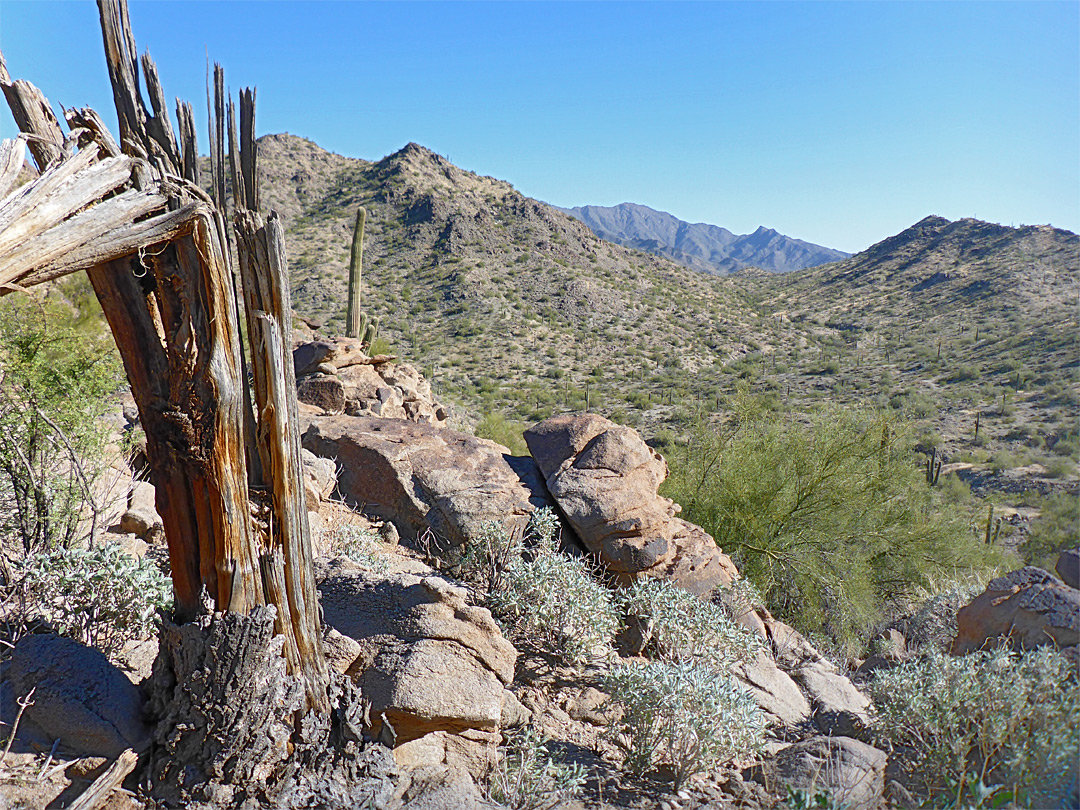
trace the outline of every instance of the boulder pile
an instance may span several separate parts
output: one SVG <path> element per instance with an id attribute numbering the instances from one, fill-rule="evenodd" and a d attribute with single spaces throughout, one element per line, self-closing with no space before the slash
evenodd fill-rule
<path id="1" fill-rule="evenodd" d="M 381 355 L 370 357 L 361 350 L 361 343 L 357 338 L 331 337 L 299 344 L 293 349 L 293 357 L 299 401 L 320 409 L 325 414 L 371 415 L 437 425 L 445 423 L 448 418 L 448 410 L 434 399 L 429 384 L 415 368 L 407 364 L 395 364 L 393 356 Z"/>

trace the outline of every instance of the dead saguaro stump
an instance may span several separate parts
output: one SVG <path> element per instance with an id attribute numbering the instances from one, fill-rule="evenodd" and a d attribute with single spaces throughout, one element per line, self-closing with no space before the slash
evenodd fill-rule
<path id="1" fill-rule="evenodd" d="M 295 379 L 290 347 L 291 310 L 282 225 L 275 214 L 259 214 L 253 89 L 241 93 L 239 137 L 232 100 L 225 101 L 223 72 L 215 66 L 210 144 L 212 195 L 198 188 L 196 131 L 191 106 L 177 100 L 178 139 L 170 122 L 156 68 L 147 53 L 139 60 L 124 0 L 98 0 L 103 40 L 120 128 L 118 144 L 92 109 L 68 110 L 66 136 L 42 93 L 25 81 L 12 82 L 0 58 L 0 84 L 42 174 L 34 182 L 6 194 L 23 145 L 18 140 L 0 148 L 0 229 L 0 295 L 85 269 L 120 350 L 147 439 L 146 453 L 169 548 L 176 613 L 162 628 L 161 649 L 148 690 L 155 725 L 153 746 L 140 757 L 140 777 L 151 795 L 168 805 L 212 807 L 383 807 L 395 793 L 396 772 L 389 751 L 362 739 L 362 711 L 355 688 L 329 668 L 323 654 L 302 475 Z M 250 356 L 243 356 L 239 316 L 244 311 Z M 226 199 L 226 168 L 232 180 L 232 217 Z M 234 280 L 234 263 L 242 280 L 242 297 Z"/>

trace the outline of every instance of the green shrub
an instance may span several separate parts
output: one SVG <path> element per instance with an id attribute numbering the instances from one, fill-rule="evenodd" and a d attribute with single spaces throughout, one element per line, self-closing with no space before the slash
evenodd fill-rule
<path id="1" fill-rule="evenodd" d="M 1002 552 L 986 550 L 956 509 L 942 509 L 925 481 L 905 426 L 888 415 L 851 409 L 829 408 L 800 422 L 788 418 L 760 417 L 743 420 L 723 433 L 700 424 L 690 442 L 667 457 L 672 472 L 661 492 L 684 506 L 683 516 L 712 534 L 721 548 L 732 555 L 743 574 L 760 588 L 769 609 L 804 632 L 825 634 L 842 644 L 859 644 L 871 627 L 907 602 L 933 575 L 994 565 Z"/>
<path id="2" fill-rule="evenodd" d="M 639 774 L 657 765 L 666 764 L 674 771 L 676 789 L 694 774 L 735 758 L 745 758 L 758 752 L 762 745 L 765 727 L 764 715 L 752 695 L 733 678 L 719 674 L 713 669 L 688 662 L 675 663 L 654 662 L 620 664 L 611 670 L 605 682 L 613 701 L 623 707 L 623 714 L 611 731 L 612 739 L 625 753 L 625 766 Z"/>
<path id="3" fill-rule="evenodd" d="M 893 745 L 893 755 L 933 800 L 962 794 L 973 776 L 983 785 L 994 783 L 1009 787 L 1022 807 L 1057 807 L 1080 763 L 1080 681 L 1068 659 L 1053 649 L 1044 648 L 1019 655 L 1001 650 L 956 657 L 935 653 L 879 674 L 872 683 L 877 733 Z"/>
<path id="4" fill-rule="evenodd" d="M 1044 498 L 1039 498 L 1036 504 L 1040 510 L 1040 514 L 1032 523 L 1021 550 L 1026 563 L 1053 570 L 1059 551 L 1076 546 L 1080 535 L 1080 510 L 1078 510 L 1076 496 L 1065 491 L 1057 491 Z"/>
<path id="5" fill-rule="evenodd" d="M 643 651 L 652 657 L 671 662 L 695 662 L 710 666 L 722 673 L 738 662 L 751 660 L 761 648 L 760 637 L 737 624 L 728 616 L 723 607 L 701 599 L 667 581 L 655 579 L 646 579 L 638 581 L 619 595 L 619 602 L 628 620 L 640 628 L 644 643 Z"/>
<path id="6" fill-rule="evenodd" d="M 31 601 L 39 605 L 48 619 L 60 633 L 100 649 L 107 654 L 117 653 L 126 642 L 150 636 L 156 629 L 158 612 L 170 609 L 172 604 L 172 588 L 170 580 L 151 562 L 130 557 L 115 544 L 104 544 L 89 550 L 77 548 L 61 548 L 31 555 L 18 563 L 22 585 Z"/>
<path id="7" fill-rule="evenodd" d="M 514 456 L 529 456 L 528 448 L 523 436 L 526 425 L 520 422 L 508 419 L 500 413 L 488 413 L 480 421 L 474 430 L 477 437 L 491 440 L 508 448 Z"/>
<path id="8" fill-rule="evenodd" d="M 113 346 L 98 337 L 59 326 L 60 318 L 14 295 L 0 303 L 0 538 L 16 539 L 26 553 L 75 543 L 94 529 L 93 483 L 104 467 L 102 455 L 107 436 L 99 421 L 124 377 Z"/>
<path id="9" fill-rule="evenodd" d="M 542 739 L 530 725 L 511 736 L 505 749 L 501 750 L 499 759 L 489 778 L 488 797 L 499 805 L 514 810 L 553 810 L 579 795 L 586 780 L 586 772 L 580 764 L 572 765 L 556 762 L 548 752 Z"/>

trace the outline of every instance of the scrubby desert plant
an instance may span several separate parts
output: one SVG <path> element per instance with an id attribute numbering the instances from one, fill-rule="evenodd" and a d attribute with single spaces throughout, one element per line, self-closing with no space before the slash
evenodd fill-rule
<path id="1" fill-rule="evenodd" d="M 491 594 L 488 605 L 511 638 L 523 640 L 552 653 L 568 664 L 580 664 L 610 655 L 612 639 L 620 624 L 609 591 L 591 577 L 584 561 L 554 551 L 528 560 L 522 559 L 508 569 L 504 588 Z"/>
<path id="2" fill-rule="evenodd" d="M 335 529 L 330 538 L 331 547 L 349 559 L 366 569 L 377 572 L 385 571 L 387 567 L 387 561 L 375 551 L 382 541 L 375 532 L 367 528 L 350 524 L 345 524 Z"/>
<path id="3" fill-rule="evenodd" d="M 100 649 L 107 654 L 116 654 L 128 641 L 149 637 L 156 629 L 159 612 L 171 608 L 173 594 L 170 580 L 150 561 L 129 556 L 115 544 L 103 544 L 92 549 L 60 548 L 31 555 L 17 563 L 22 585 L 31 604 L 36 604 L 60 633 Z"/>
<path id="4" fill-rule="evenodd" d="M 532 514 L 523 539 L 516 538 L 496 523 L 488 523 L 464 551 L 458 574 L 478 587 L 485 596 L 485 601 L 510 639 L 526 642 L 550 652 L 568 664 L 579 664 L 610 654 L 612 639 L 620 624 L 610 592 L 591 577 L 585 561 L 562 553 L 558 550 L 556 532 L 558 521 L 551 509 L 542 509 Z"/>
<path id="5" fill-rule="evenodd" d="M 511 736 L 506 747 L 500 751 L 500 757 L 490 776 L 488 790 L 489 797 L 501 806 L 516 810 L 551 810 L 575 798 L 581 791 L 586 779 L 586 771 L 579 765 L 561 763 L 552 758 L 539 734 L 531 726 L 527 726 Z"/>
<path id="6" fill-rule="evenodd" d="M 711 668 L 689 662 L 652 662 L 619 664 L 611 670 L 605 682 L 614 702 L 622 707 L 624 713 L 611 730 L 612 739 L 625 753 L 624 765 L 638 774 L 665 763 L 673 770 L 676 789 L 694 774 L 723 762 L 754 755 L 762 744 L 765 727 L 764 715 L 751 694 L 734 679 L 720 674 Z"/>
<path id="7" fill-rule="evenodd" d="M 762 646 L 758 636 L 735 623 L 722 606 L 701 599 L 667 581 L 655 579 L 638 580 L 619 596 L 619 602 L 629 622 L 634 623 L 640 630 L 644 644 L 643 651 L 655 658 L 670 662 L 696 662 L 710 666 L 719 671 L 725 671 L 735 662 L 752 660 Z"/>
<path id="8" fill-rule="evenodd" d="M 999 784 L 1009 788 L 1018 804 L 1030 807 L 1057 807 L 1080 763 L 1080 681 L 1068 659 L 1054 649 L 1044 648 L 1020 654 L 1000 650 L 953 657 L 936 652 L 879 674 L 871 685 L 877 713 L 875 725 L 882 742 L 893 746 L 893 757 L 901 762 L 914 782 L 920 783 L 934 802 L 965 794 L 966 786 Z"/>

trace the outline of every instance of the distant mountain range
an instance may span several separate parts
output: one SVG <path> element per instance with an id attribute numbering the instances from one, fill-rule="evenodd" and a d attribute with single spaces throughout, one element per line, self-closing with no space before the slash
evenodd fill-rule
<path id="1" fill-rule="evenodd" d="M 670 214 L 632 203 L 623 203 L 615 206 L 585 206 L 558 209 L 583 222 L 600 238 L 620 245 L 666 257 L 695 270 L 713 274 L 726 275 L 748 267 L 756 267 L 773 272 L 784 272 L 812 267 L 847 258 L 851 254 L 789 237 L 763 226 L 750 234 L 739 235 L 716 225 L 684 222 Z"/>

